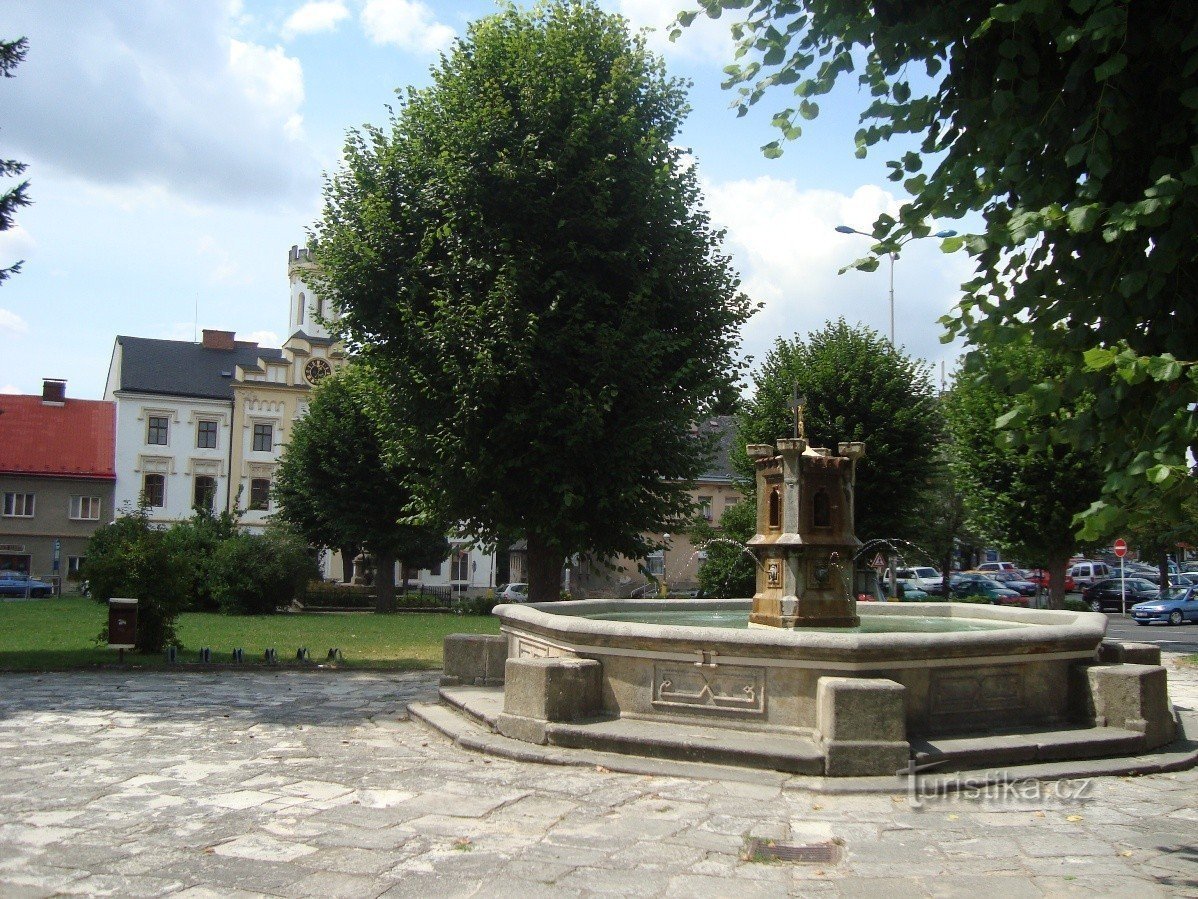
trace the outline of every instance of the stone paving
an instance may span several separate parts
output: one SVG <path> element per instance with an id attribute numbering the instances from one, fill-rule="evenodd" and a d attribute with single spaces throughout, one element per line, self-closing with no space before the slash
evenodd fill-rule
<path id="1" fill-rule="evenodd" d="M 460 750 L 404 715 L 407 702 L 435 698 L 435 674 L 281 672 L 80 673 L 0 676 L 0 896 L 100 895 L 249 896 L 565 896 L 593 894 L 744 897 L 777 895 L 916 896 L 1198 895 L 1198 775 L 1196 771 L 1045 786 L 1044 792 L 928 799 L 918 808 L 907 795 L 830 796 L 768 783 L 617 774 L 598 767 L 565 768 L 493 759 Z M 832 864 L 769 862 L 745 855 L 751 836 L 804 845 L 836 841 L 844 857 Z M 1198 708 L 1198 669 L 1170 670 L 1176 704 Z"/>

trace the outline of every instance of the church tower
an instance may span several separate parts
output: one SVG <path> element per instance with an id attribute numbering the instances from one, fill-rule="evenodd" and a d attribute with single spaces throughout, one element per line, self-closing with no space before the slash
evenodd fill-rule
<path id="1" fill-rule="evenodd" d="M 331 337 L 329 330 L 319 319 L 324 318 L 332 319 L 336 317 L 334 309 L 313 291 L 305 279 L 315 267 L 310 258 L 309 249 L 292 246 L 288 256 L 288 276 L 290 287 L 290 302 L 288 334 L 293 335 L 300 332 L 310 337 L 326 339 Z"/>

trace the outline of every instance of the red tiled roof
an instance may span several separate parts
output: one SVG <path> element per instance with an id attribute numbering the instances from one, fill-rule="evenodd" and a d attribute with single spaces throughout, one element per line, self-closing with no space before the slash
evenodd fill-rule
<path id="1" fill-rule="evenodd" d="M 68 399 L 61 405 L 46 405 L 38 395 L 0 395 L 0 474 L 76 477 L 115 480 L 115 405 L 104 401 Z"/>

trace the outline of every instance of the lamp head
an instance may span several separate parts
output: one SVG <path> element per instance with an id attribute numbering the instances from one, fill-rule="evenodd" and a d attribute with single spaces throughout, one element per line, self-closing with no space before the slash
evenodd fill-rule
<path id="1" fill-rule="evenodd" d="M 947 229 L 937 232 L 934 236 L 942 239 L 957 236 L 957 231 L 950 229 Z"/>
<path id="2" fill-rule="evenodd" d="M 835 229 L 837 232 L 847 234 L 859 233 L 853 228 L 846 225 L 842 224 L 836 226 Z"/>

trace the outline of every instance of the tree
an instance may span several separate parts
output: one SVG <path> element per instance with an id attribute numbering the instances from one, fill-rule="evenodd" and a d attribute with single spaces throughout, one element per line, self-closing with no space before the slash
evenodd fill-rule
<path id="1" fill-rule="evenodd" d="M 1101 450 L 1106 493 L 1084 512 L 1086 537 L 1096 538 L 1164 488 L 1162 512 L 1179 521 L 1188 477 L 1187 452 L 1198 449 L 1198 368 L 1193 349 L 1198 340 L 1198 246 L 1192 236 L 1198 213 L 1198 100 L 1198 3 L 1119 0 L 1021 0 L 944 3 L 847 3 L 842 0 L 703 0 L 708 14 L 748 9 L 734 29 L 743 63 L 730 67 L 727 86 L 740 86 L 740 112 L 786 84 L 799 102 L 774 116 L 784 141 L 800 136 L 798 120 L 816 117 L 819 97 L 860 66 L 859 82 L 870 94 L 856 139 L 858 157 L 877 143 L 896 139 L 901 157 L 887 164 L 912 197 L 897 220 L 882 215 L 875 224 L 875 255 L 894 250 L 906 235 L 926 235 L 929 219 L 982 214 L 982 232 L 945 241 L 946 250 L 964 246 L 978 266 L 959 309 L 945 320 L 951 336 L 962 333 L 974 346 L 993 346 L 1025 334 L 1069 360 L 1059 379 L 1008 400 L 998 411 L 1004 425 L 1032 444 L 1048 440 L 1030 425 L 1055 408 L 1089 396 L 1091 401 L 1051 436 L 1085 451 Z M 783 152 L 777 140 L 764 149 L 770 157 Z"/>
<path id="2" fill-rule="evenodd" d="M 842 441 L 865 441 L 866 456 L 857 466 L 856 529 L 860 539 L 917 538 L 921 528 L 915 508 L 928 477 L 942 426 L 928 367 L 893 348 L 889 341 L 864 326 L 849 326 L 842 318 L 803 338 L 778 339 L 754 375 L 755 394 L 740 416 L 737 443 L 731 458 L 742 476 L 751 480 L 755 471 L 743 448 L 748 444 L 770 443 L 793 434 L 794 420 L 790 407 L 795 390 L 806 397 L 804 416 L 807 437 L 813 445 L 835 448 Z"/>
<path id="3" fill-rule="evenodd" d="M 1162 499 L 1156 498 L 1136 508 L 1133 513 L 1127 516 L 1128 525 L 1121 533 L 1130 548 L 1136 552 L 1140 559 L 1159 565 L 1160 573 L 1159 581 L 1162 588 L 1168 586 L 1169 573 L 1168 561 L 1171 556 L 1176 561 L 1179 547 L 1198 545 L 1198 485 L 1192 474 L 1188 480 L 1190 494 L 1184 499 L 1183 515 L 1178 519 L 1170 515 L 1163 514 L 1161 509 Z"/>
<path id="4" fill-rule="evenodd" d="M 736 396 L 738 329 L 753 311 L 721 251 L 722 238 L 701 208 L 697 175 L 674 142 L 686 110 L 683 88 L 617 16 L 602 12 L 593 2 L 552 2 L 526 12 L 512 7 L 474 24 L 434 69 L 432 87 L 409 91 L 388 126 L 350 133 L 342 168 L 326 183 L 324 215 L 312 232 L 317 287 L 338 307 L 344 335 L 381 383 L 373 410 L 385 427 L 388 457 L 413 473 L 414 506 L 424 515 L 458 523 L 490 543 L 527 539 L 531 599 L 558 598 L 563 559 L 576 554 L 641 558 L 658 546 L 642 535 L 670 530 L 692 513 L 686 487 L 702 470 L 706 446 L 693 434 L 697 423 L 730 406 Z"/>
<path id="5" fill-rule="evenodd" d="M 209 565 L 212 577 L 211 592 L 224 612 L 237 614 L 271 614 L 290 604 L 304 584 L 318 576 L 318 569 L 311 549 L 305 539 L 287 527 L 273 522 L 263 534 L 237 532 L 222 541 L 216 548 Z"/>
<path id="6" fill-rule="evenodd" d="M 112 596 L 138 598 L 136 650 L 142 653 L 156 653 L 171 645 L 178 645 L 175 629 L 175 621 L 187 602 L 185 579 L 166 539 L 166 532 L 150 527 L 147 509 L 143 507 L 125 513 L 110 524 L 98 528 L 89 539 L 85 568 L 91 595 L 97 602 L 106 603 Z M 106 640 L 107 628 L 99 636 Z"/>
<path id="7" fill-rule="evenodd" d="M 450 547 L 441 530 L 401 523 L 413 498 L 404 473 L 384 463 L 379 433 L 365 406 L 364 394 L 373 384 L 357 366 L 350 366 L 324 379 L 314 393 L 307 414 L 296 422 L 278 468 L 273 489 L 279 507 L 278 516 L 298 529 L 314 545 L 330 547 L 362 546 L 374 555 L 377 611 L 389 611 L 395 608 L 395 561 L 400 558 L 407 567 L 430 567 L 448 556 Z"/>
<path id="8" fill-rule="evenodd" d="M 0 194 L 0 232 L 6 231 L 14 227 L 16 210 L 31 203 L 27 193 L 28 181 L 24 180 Z M 14 41 L 0 41 L 0 74 L 7 78 L 11 78 L 15 69 L 25 58 L 28 48 L 28 41 L 23 37 Z M 0 160 L 0 177 L 19 177 L 26 169 L 26 164 L 13 160 Z M 0 284 L 20 270 L 21 263 L 18 262 L 7 268 L 0 268 Z"/>
<path id="9" fill-rule="evenodd" d="M 1073 450 L 1059 443 L 1032 445 L 1010 439 L 995 428 L 995 421 L 1005 407 L 1010 391 L 1019 391 L 1025 384 L 1060 377 L 1067 362 L 1052 352 L 1024 340 L 971 352 L 957 377 L 946 404 L 948 423 L 956 446 L 955 474 L 966 499 L 971 526 L 986 538 L 1006 548 L 1026 564 L 1048 569 L 1051 583 L 1050 607 L 1062 608 L 1065 594 L 1064 579 L 1069 559 L 1080 543 L 1074 518 L 1099 496 L 1101 467 L 1096 453 Z M 1047 432 L 1062 427 L 1078 410 L 1066 405 L 1053 413 L 1040 416 L 1029 425 Z"/>
<path id="10" fill-rule="evenodd" d="M 238 533 L 238 512 L 222 511 L 216 514 L 209 508 L 197 505 L 190 519 L 174 523 L 163 533 L 167 551 L 171 558 L 186 607 L 189 611 L 214 611 L 220 607 L 213 590 L 214 580 L 212 564 L 219 547 Z"/>
<path id="11" fill-rule="evenodd" d="M 706 557 L 698 570 L 698 582 L 703 595 L 707 597 L 733 598 L 752 597 L 756 591 L 756 564 L 752 555 L 746 548 L 747 541 L 755 534 L 756 520 L 755 502 L 743 501 L 725 509 L 720 518 L 720 527 L 718 531 L 703 520 L 693 530 L 692 543 L 705 551 Z"/>

